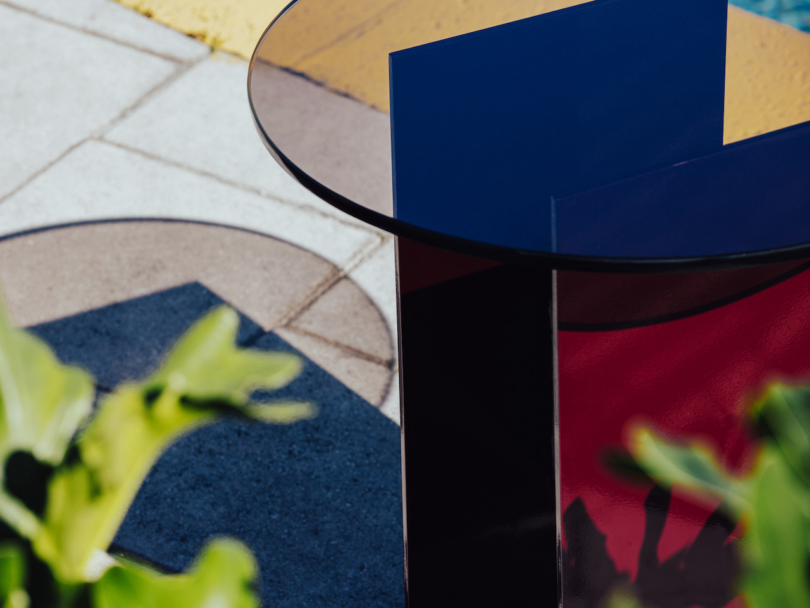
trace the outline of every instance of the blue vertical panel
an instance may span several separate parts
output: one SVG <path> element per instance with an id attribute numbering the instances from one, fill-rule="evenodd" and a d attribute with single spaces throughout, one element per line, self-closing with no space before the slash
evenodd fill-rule
<path id="1" fill-rule="evenodd" d="M 394 165 L 395 217 L 436 232 L 498 245 L 551 252 L 551 195 L 567 195 L 652 169 L 716 151 L 722 148 L 727 0 L 597 0 L 591 3 L 390 54 L 391 107 Z"/>
<path id="2" fill-rule="evenodd" d="M 810 122 L 727 146 L 720 152 L 556 200 L 558 253 L 621 258 L 666 258 L 723 255 L 783 248 L 810 242 L 810 126 Z"/>

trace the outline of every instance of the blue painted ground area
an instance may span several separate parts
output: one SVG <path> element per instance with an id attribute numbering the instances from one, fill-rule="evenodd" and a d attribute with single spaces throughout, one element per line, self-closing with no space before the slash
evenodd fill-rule
<path id="1" fill-rule="evenodd" d="M 810 0 L 732 0 L 731 4 L 758 14 L 781 22 L 801 30 L 810 32 Z"/>
<path id="2" fill-rule="evenodd" d="M 254 550 L 261 570 L 261 596 L 267 608 L 396 607 L 404 606 L 399 428 L 364 400 L 308 359 L 302 376 L 272 397 L 293 397 L 317 402 L 321 414 L 314 420 L 283 427 L 230 420 L 196 432 L 171 447 L 148 476 L 112 547 L 139 555 L 172 572 L 187 569 L 205 541 L 213 535 L 237 536 Z M 194 283 L 32 328 L 53 345 L 62 361 L 81 364 L 93 372 L 103 390 L 111 388 L 123 380 L 139 378 L 155 368 L 170 345 L 199 316 L 222 301 L 203 286 Z M 243 316 L 240 344 L 261 349 L 295 351 L 286 343 Z"/>

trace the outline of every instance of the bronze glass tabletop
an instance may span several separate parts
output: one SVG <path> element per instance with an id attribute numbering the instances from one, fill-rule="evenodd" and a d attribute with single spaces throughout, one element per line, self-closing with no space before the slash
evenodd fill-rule
<path id="1" fill-rule="evenodd" d="M 363 221 L 412 240 L 466 254 L 506 261 L 527 261 L 573 269 L 641 272 L 751 265 L 810 256 L 810 164 L 810 122 L 729 145 L 723 145 L 727 10 L 725 0 L 650 3 L 645 0 L 503 0 L 495 11 L 486 0 L 365 0 L 341 5 L 330 0 L 296 0 L 268 27 L 252 58 L 248 86 L 253 115 L 263 141 L 278 162 L 315 195 Z"/>

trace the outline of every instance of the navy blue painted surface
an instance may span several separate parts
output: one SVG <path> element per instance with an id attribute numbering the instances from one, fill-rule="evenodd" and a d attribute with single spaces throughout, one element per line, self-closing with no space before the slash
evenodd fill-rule
<path id="1" fill-rule="evenodd" d="M 556 200 L 558 253 L 610 257 L 671 257 L 706 256 L 789 247 L 810 241 L 810 122 L 726 147 L 722 152 L 569 197 Z"/>
<path id="2" fill-rule="evenodd" d="M 228 420 L 185 437 L 167 451 L 148 476 L 116 538 L 113 547 L 138 554 L 172 571 L 187 568 L 209 535 L 236 536 L 246 542 L 256 554 L 261 572 L 261 595 L 266 608 L 403 607 L 404 597 L 399 428 L 380 412 L 308 359 L 302 376 L 271 398 L 290 397 L 312 400 L 320 406 L 320 415 L 314 420 L 283 427 Z M 169 346 L 195 319 L 222 300 L 198 284 L 191 284 L 39 326 L 34 331 L 55 344 L 58 353 L 111 381 L 142 376 L 158 362 Z M 294 350 L 287 343 L 243 317 L 241 340 L 261 349 Z"/>
<path id="3" fill-rule="evenodd" d="M 551 251 L 551 195 L 569 194 L 715 151 L 722 147 L 727 0 L 597 0 L 591 3 L 391 54 L 390 59 L 395 206 L 395 218 L 429 230 L 491 244 L 540 251 Z"/>

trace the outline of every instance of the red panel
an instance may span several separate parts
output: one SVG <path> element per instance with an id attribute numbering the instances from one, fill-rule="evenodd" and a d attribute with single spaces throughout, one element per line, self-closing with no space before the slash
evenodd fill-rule
<path id="1" fill-rule="evenodd" d="M 618 569 L 634 577 L 645 524 L 643 503 L 649 487 L 632 486 L 610 473 L 601 462 L 606 450 L 625 445 L 628 429 L 635 424 L 648 425 L 673 439 L 701 439 L 713 446 L 729 466 L 741 471 L 750 465 L 754 447 L 742 419 L 744 408 L 765 384 L 775 379 L 810 380 L 810 272 L 805 272 L 742 300 L 693 317 L 641 328 L 600 332 L 559 332 L 559 387 L 562 500 L 563 511 L 577 497 L 581 497 L 594 523 L 607 537 L 607 548 Z M 665 558 L 691 542 L 715 505 L 698 505 L 675 491 L 658 557 Z"/>

